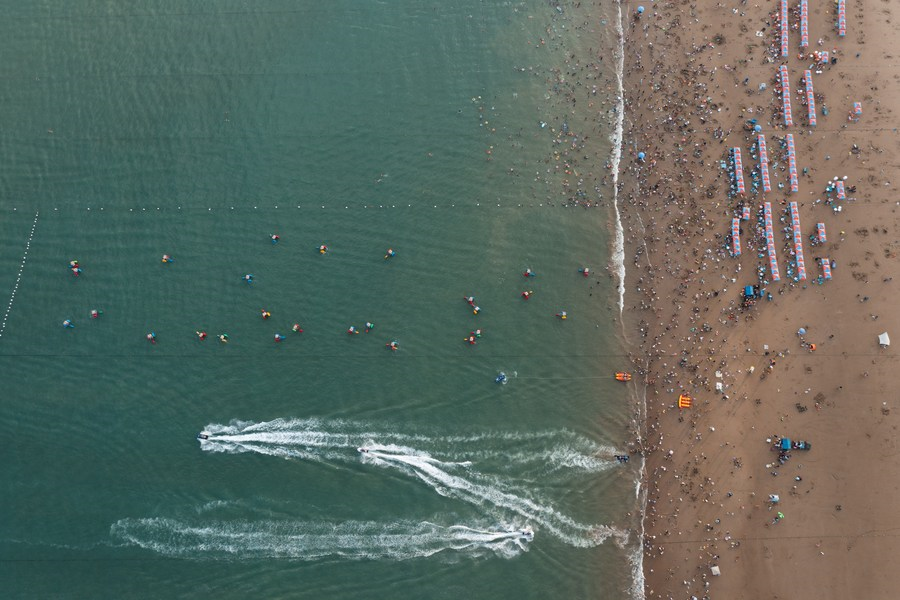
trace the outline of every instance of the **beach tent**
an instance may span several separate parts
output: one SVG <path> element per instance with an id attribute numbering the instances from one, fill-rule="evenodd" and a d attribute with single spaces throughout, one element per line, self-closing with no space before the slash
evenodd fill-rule
<path id="1" fill-rule="evenodd" d="M 886 347 L 890 345 L 890 340 L 889 336 L 887 332 L 884 332 L 878 336 L 878 339 L 879 343 L 882 347 Z"/>

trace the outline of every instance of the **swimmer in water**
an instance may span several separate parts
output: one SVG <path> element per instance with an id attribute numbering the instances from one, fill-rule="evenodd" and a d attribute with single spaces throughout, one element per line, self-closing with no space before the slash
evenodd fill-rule
<path id="1" fill-rule="evenodd" d="M 375 326 L 374 324 L 370 322 L 366 322 L 365 327 L 365 332 L 367 333 L 371 331 Z"/>
<path id="2" fill-rule="evenodd" d="M 169 263 L 174 262 L 174 259 L 170 256 L 166 254 L 164 254 L 161 259 L 163 263 Z"/>
<path id="3" fill-rule="evenodd" d="M 394 257 L 396 253 L 395 252 L 392 248 L 388 248 L 384 257 L 385 260 L 389 259 Z"/>
<path id="4" fill-rule="evenodd" d="M 584 277 L 588 277 L 590 275 L 590 271 L 588 267 L 584 267 L 580 269 L 579 268 L 579 272 L 583 274 Z"/>
<path id="5" fill-rule="evenodd" d="M 65 328 L 73 328 L 75 327 L 71 320 L 68 319 L 63 321 L 62 326 Z"/>
<path id="6" fill-rule="evenodd" d="M 396 351 L 399 349 L 399 345 L 397 341 L 392 341 L 388 343 L 387 342 L 386 347 L 390 348 L 392 351 Z"/>
<path id="7" fill-rule="evenodd" d="M 279 240 L 280 238 L 281 237 L 276 234 L 272 234 L 270 237 L 271 241 L 272 244 L 276 244 Z"/>
<path id="8" fill-rule="evenodd" d="M 475 345 L 477 343 L 474 334 L 471 334 L 466 338 L 463 340 L 467 342 L 471 345 Z"/>
<path id="9" fill-rule="evenodd" d="M 472 332 L 475 336 L 477 338 L 481 338 L 482 332 L 482 330 L 481 329 L 477 329 L 473 332 Z"/>
<path id="10" fill-rule="evenodd" d="M 74 276 L 77 277 L 81 274 L 82 270 L 81 267 L 76 265 L 76 266 L 71 267 L 71 270 Z"/>
<path id="11" fill-rule="evenodd" d="M 296 333 L 303 333 L 303 329 L 301 327 L 298 323 L 295 323 L 292 327 L 292 331 Z"/>
<path id="12" fill-rule="evenodd" d="M 534 292 L 532 291 L 523 291 L 521 295 L 524 300 L 528 300 Z"/>
<path id="13" fill-rule="evenodd" d="M 202 341 L 206 339 L 208 334 L 204 331 L 197 331 L 195 332 L 199 340 Z"/>
<path id="14" fill-rule="evenodd" d="M 527 269 L 523 272 L 523 276 L 527 278 L 530 277 L 534 277 L 537 275 L 529 268 L 525 268 Z"/>
<path id="15" fill-rule="evenodd" d="M 556 314 L 556 316 L 560 318 L 562 320 L 566 320 L 567 318 L 567 313 L 566 311 L 562 311 Z"/>
<path id="16" fill-rule="evenodd" d="M 253 275 L 251 274 L 245 274 L 242 279 L 248 284 L 252 284 L 253 282 Z"/>
<path id="17" fill-rule="evenodd" d="M 103 314 L 103 310 L 94 309 L 92 310 L 91 311 L 91 317 L 92 319 L 96 319 Z"/>
<path id="18" fill-rule="evenodd" d="M 479 306 L 475 305 L 477 306 L 473 306 L 473 314 L 477 315 L 481 310 Z"/>
<path id="19" fill-rule="evenodd" d="M 475 306 L 475 301 L 474 296 L 467 296 L 469 297 L 464 297 L 464 298 L 470 306 Z"/>
<path id="20" fill-rule="evenodd" d="M 274 341 L 277 342 L 282 342 L 285 338 L 285 336 L 279 333 L 275 333 L 274 337 Z"/>
<path id="21" fill-rule="evenodd" d="M 229 340 L 229 337 L 227 333 L 222 333 L 224 334 L 220 334 L 217 336 L 220 342 L 224 344 L 227 344 Z"/>
<path id="22" fill-rule="evenodd" d="M 152 331 L 146 335 L 147 340 L 150 341 L 151 345 L 156 343 L 156 334 Z"/>
<path id="23" fill-rule="evenodd" d="M 359 334 L 359 332 L 355 326 L 350 326 L 347 331 L 348 335 Z"/>
<path id="24" fill-rule="evenodd" d="M 266 309 L 261 309 L 261 315 L 262 319 L 266 320 L 267 319 L 271 316 L 271 313 L 265 310 Z"/>
<path id="25" fill-rule="evenodd" d="M 327 246 L 323 244 L 324 245 L 319 246 L 318 250 L 320 254 L 324 255 L 327 251 L 328 250 Z"/>

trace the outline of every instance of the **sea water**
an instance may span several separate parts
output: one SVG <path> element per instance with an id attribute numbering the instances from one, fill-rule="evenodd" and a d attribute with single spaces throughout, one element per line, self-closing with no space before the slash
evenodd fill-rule
<path id="1" fill-rule="evenodd" d="M 620 465 L 631 413 L 627 389 L 610 377 L 623 363 L 616 264 L 610 266 L 616 219 L 608 166 L 616 130 L 616 14 L 554 2 L 390 2 L 76 2 L 4 3 L 2 14 L 4 125 L 0 138 L 0 289 L 8 290 L 0 334 L 2 468 L 1 581 L 5 597 L 174 597 L 213 593 L 220 597 L 399 598 L 627 597 L 634 592 L 634 558 L 639 551 L 635 464 Z M 83 267 L 77 278 L 67 268 L 72 259 Z M 476 345 L 463 341 L 480 328 Z"/>

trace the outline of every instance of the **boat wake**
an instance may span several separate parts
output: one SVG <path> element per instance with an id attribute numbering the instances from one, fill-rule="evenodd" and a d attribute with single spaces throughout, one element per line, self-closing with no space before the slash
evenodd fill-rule
<path id="1" fill-rule="evenodd" d="M 350 451 L 376 439 L 384 447 L 390 447 L 402 452 L 427 456 L 442 456 L 446 461 L 461 463 L 476 461 L 483 468 L 499 472 L 514 470 L 519 477 L 544 478 L 559 474 L 567 479 L 574 473 L 595 473 L 614 468 L 616 448 L 599 444 L 568 430 L 551 430 L 529 433 L 512 433 L 490 432 L 456 436 L 431 436 L 378 430 L 384 428 L 352 421 L 316 419 L 277 419 L 267 422 L 233 422 L 229 424 L 209 424 L 202 433 L 201 448 L 208 452 L 240 453 L 247 452 L 305 460 L 335 462 L 356 461 L 357 457 Z"/>
<path id="2" fill-rule="evenodd" d="M 122 519 L 111 526 L 110 535 L 114 543 L 144 548 L 169 557 L 200 559 L 279 559 L 316 560 L 324 558 L 406 560 L 453 552 L 473 557 L 490 556 L 512 558 L 527 550 L 531 539 L 526 528 L 477 528 L 459 525 L 445 526 L 429 522 L 398 522 L 387 525 L 373 522 L 314 523 L 295 521 L 217 521 L 200 524 L 169 518 L 145 518 L 141 519 Z"/>
<path id="3" fill-rule="evenodd" d="M 423 482 L 440 495 L 460 500 L 477 507 L 495 520 L 515 519 L 534 524 L 541 533 L 548 533 L 570 545 L 580 547 L 596 546 L 611 537 L 622 544 L 627 536 L 624 532 L 607 526 L 580 523 L 557 510 L 548 499 L 541 497 L 539 487 L 532 479 L 532 475 L 591 472 L 612 467 L 616 462 L 608 450 L 568 431 L 542 432 L 531 434 L 492 434 L 440 437 L 375 432 L 372 427 L 345 421 L 327 421 L 314 419 L 280 420 L 258 423 L 209 424 L 205 429 L 201 447 L 210 452 L 253 452 L 272 456 L 334 462 L 359 461 L 372 466 L 394 470 Z M 515 478 L 506 472 L 515 468 Z"/>

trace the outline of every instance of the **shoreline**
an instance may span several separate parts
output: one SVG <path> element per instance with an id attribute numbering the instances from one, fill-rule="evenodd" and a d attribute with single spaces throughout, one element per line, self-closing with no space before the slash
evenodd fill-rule
<path id="1" fill-rule="evenodd" d="M 889 492 L 899 484 L 892 419 L 900 407 L 895 397 L 897 354 L 877 345 L 877 333 L 900 331 L 900 316 L 892 306 L 897 289 L 898 215 L 893 183 L 898 175 L 896 119 L 900 86 L 890 21 L 897 9 L 862 0 L 849 7 L 846 38 L 834 32 L 834 3 L 810 6 L 808 56 L 798 57 L 799 15 L 791 5 L 788 57 L 778 55 L 778 3 L 762 6 L 733 1 L 712 6 L 646 1 L 644 15 L 635 16 L 636 2 L 623 6 L 625 132 L 619 147 L 632 149 L 622 159 L 618 194 L 625 230 L 625 251 L 633 264 L 620 321 L 634 363 L 637 404 L 645 384 L 643 428 L 632 451 L 644 456 L 638 494 L 642 510 L 644 596 L 650 598 L 889 597 L 900 582 L 900 576 L 871 577 L 871 566 L 899 547 Z M 781 280 L 774 284 L 760 249 L 755 215 L 763 201 L 771 202 Z M 808 279 L 798 283 L 789 275 L 787 202 L 798 202 Z M 759 194 L 750 189 L 757 163 L 754 132 L 743 127 L 755 118 L 768 142 L 773 191 Z M 812 68 L 819 117 L 816 127 L 809 126 L 800 79 L 817 50 L 829 50 L 837 62 Z M 748 190 L 743 197 L 730 197 L 728 172 L 720 167 L 730 147 L 741 147 Z M 794 126 L 784 127 L 775 72 L 781 64 L 790 69 Z M 810 452 L 794 452 L 782 465 L 770 447 L 771 436 L 788 436 L 813 442 Z M 836 211 L 824 202 L 828 182 L 843 176 L 856 191 Z M 731 221 L 741 205 L 751 208 L 751 219 L 742 222 L 740 258 L 726 252 Z M 782 142 L 788 132 L 796 139 L 799 190 L 792 195 Z M 773 298 L 741 311 L 740 290 L 761 283 Z M 807 237 L 819 221 L 827 225 L 828 241 L 813 247 Z M 818 259 L 837 261 L 832 280 L 820 282 Z M 694 397 L 694 407 L 681 412 L 673 404 L 682 391 Z M 862 102 L 864 112 L 857 122 L 846 115 L 854 101 Z M 757 281 L 757 264 L 766 268 L 762 282 Z M 777 507 L 767 501 L 771 493 L 780 497 Z M 645 163 L 634 155 L 646 151 Z"/>

